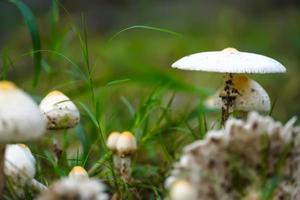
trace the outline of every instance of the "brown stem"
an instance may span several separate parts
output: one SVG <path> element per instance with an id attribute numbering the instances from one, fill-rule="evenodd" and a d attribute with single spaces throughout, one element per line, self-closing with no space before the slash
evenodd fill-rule
<path id="1" fill-rule="evenodd" d="M 3 195 L 3 192 L 5 184 L 5 178 L 4 169 L 5 153 L 5 145 L 1 144 L 0 145 L 0 198 L 2 193 Z"/>
<path id="2" fill-rule="evenodd" d="M 225 86 L 223 90 L 220 94 L 220 98 L 222 99 L 222 109 L 221 124 L 223 127 L 229 116 L 230 108 L 232 108 L 235 103 L 235 100 L 238 94 L 238 93 L 237 89 L 234 88 L 233 75 L 231 74 L 226 74 L 225 77 Z"/>
<path id="3" fill-rule="evenodd" d="M 130 181 L 131 179 L 131 156 L 129 155 L 122 155 L 120 159 L 121 159 L 120 168 L 120 173 L 123 178 L 127 181 Z"/>

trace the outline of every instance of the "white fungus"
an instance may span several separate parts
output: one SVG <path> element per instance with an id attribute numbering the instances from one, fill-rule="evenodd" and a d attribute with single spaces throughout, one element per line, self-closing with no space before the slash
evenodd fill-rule
<path id="1" fill-rule="evenodd" d="M 171 186 L 170 195 L 170 200 L 196 200 L 198 199 L 197 195 L 197 191 L 194 187 L 193 185 L 192 185 L 188 182 L 184 180 L 178 180 Z"/>
<path id="2" fill-rule="evenodd" d="M 116 148 L 116 149 L 119 155 L 124 156 L 122 155 L 130 154 L 135 151 L 136 151 L 137 147 L 137 143 L 136 139 L 133 134 L 127 131 L 124 131 L 119 137 L 117 141 Z"/>
<path id="3" fill-rule="evenodd" d="M 39 109 L 38 106 L 31 97 L 22 90 L 18 88 L 15 84 L 9 81 L 0 81 L 0 194 L 3 189 L 5 184 L 4 167 L 5 145 L 8 143 L 23 142 L 36 139 L 42 135 L 45 131 L 46 127 L 46 122 Z"/>
<path id="4" fill-rule="evenodd" d="M 80 115 L 78 110 L 75 104 L 65 95 L 62 92 L 58 91 L 52 91 L 41 101 L 40 106 L 39 106 L 41 111 L 44 115 L 48 122 L 47 127 L 49 129 L 63 129 L 72 128 L 76 126 L 79 122 L 80 120 Z"/>
<path id="5" fill-rule="evenodd" d="M 0 139 L 1 143 L 8 143 L 23 142 L 35 139 L 41 136 L 44 132 L 46 127 L 46 123 L 37 105 L 31 97 L 23 91 L 15 86 L 12 82 L 6 81 L 0 81 Z"/>
<path id="6" fill-rule="evenodd" d="M 241 111 L 251 111 L 255 110 L 257 111 L 266 113 L 270 111 L 271 107 L 271 102 L 269 97 L 266 91 L 255 81 L 250 79 L 246 76 L 242 75 L 237 75 L 233 77 L 233 82 L 235 86 L 235 88 L 239 91 L 239 95 L 237 95 L 234 103 L 230 109 L 230 112 L 233 112 L 234 110 Z M 205 101 L 205 105 L 209 108 L 214 109 L 221 109 L 222 107 L 222 99 L 220 96 L 220 92 L 221 92 L 223 88 L 219 90 L 214 95 L 210 97 Z"/>
<path id="7" fill-rule="evenodd" d="M 12 144 L 6 146 L 4 169 L 4 173 L 8 178 L 12 185 L 11 186 L 15 193 L 20 197 L 24 195 L 24 189 L 26 186 L 30 187 L 39 192 L 45 190 L 46 188 L 45 186 L 34 178 L 36 171 L 36 161 L 29 148 L 24 144 Z"/>
<path id="8" fill-rule="evenodd" d="M 240 75 L 256 73 L 282 73 L 286 71 L 285 67 L 277 61 L 271 58 L 257 54 L 245 52 L 241 52 L 233 48 L 227 48 L 221 51 L 212 51 L 193 54 L 182 58 L 175 62 L 171 67 L 186 70 L 216 72 L 223 73 L 225 74 L 224 81 L 224 85 L 217 95 L 210 99 L 205 103 L 210 107 L 214 107 L 212 106 L 220 107 L 219 100 L 221 100 L 222 118 L 222 126 L 229 117 L 229 113 L 239 108 L 245 111 L 262 111 L 266 112 L 270 110 L 270 101 L 268 96 L 264 89 L 257 83 L 247 78 L 243 79 L 245 82 L 238 82 L 236 76 L 245 77 Z M 238 84 L 244 84 L 243 88 Z"/>
<path id="9" fill-rule="evenodd" d="M 106 142 L 108 148 L 112 151 L 113 151 L 113 152 L 117 150 L 117 142 L 121 134 L 122 133 L 116 132 L 112 132 L 109 136 L 107 140 L 107 144 Z"/>
<path id="10" fill-rule="evenodd" d="M 83 167 L 79 166 L 74 166 L 76 167 L 73 167 L 68 176 L 71 178 L 80 179 L 78 180 L 87 179 L 89 178 L 89 176 L 87 172 Z"/>
<path id="11" fill-rule="evenodd" d="M 194 54 L 184 57 L 172 64 L 172 67 L 175 68 L 186 70 L 214 72 L 243 74 L 248 73 L 282 73 L 286 71 L 285 67 L 280 63 L 272 58 L 257 54 L 245 52 L 241 52 L 233 48 L 229 47 L 221 51 L 211 51 L 198 53 Z"/>

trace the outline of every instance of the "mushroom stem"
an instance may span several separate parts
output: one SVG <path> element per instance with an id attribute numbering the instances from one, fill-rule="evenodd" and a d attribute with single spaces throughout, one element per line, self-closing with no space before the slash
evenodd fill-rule
<path id="1" fill-rule="evenodd" d="M 121 160 L 119 155 L 117 154 L 113 154 L 113 161 L 114 167 L 115 169 L 120 170 L 121 166 Z"/>
<path id="2" fill-rule="evenodd" d="M 227 120 L 229 116 L 229 113 L 235 103 L 236 98 L 239 93 L 237 89 L 235 88 L 234 87 L 233 76 L 230 72 L 229 74 L 225 74 L 224 80 L 225 82 L 225 86 L 223 90 L 221 91 L 219 95 L 222 100 L 222 110 L 221 121 L 221 125 L 223 126 Z"/>
<path id="3" fill-rule="evenodd" d="M 32 179 L 30 183 L 33 189 L 34 189 L 40 193 L 41 192 L 45 191 L 47 188 L 45 185 L 35 179 Z"/>
<path id="4" fill-rule="evenodd" d="M 2 144 L 0 144 L 0 194 L 2 194 L 3 188 L 4 190 L 5 182 L 4 166 L 5 156 L 5 150 L 6 146 Z M 0 196 L 1 198 L 1 195 Z"/>
<path id="5" fill-rule="evenodd" d="M 125 154 L 121 155 L 120 160 L 121 158 L 120 163 L 120 173 L 123 178 L 127 181 L 129 181 L 131 178 L 131 156 L 129 155 L 123 155 Z"/>

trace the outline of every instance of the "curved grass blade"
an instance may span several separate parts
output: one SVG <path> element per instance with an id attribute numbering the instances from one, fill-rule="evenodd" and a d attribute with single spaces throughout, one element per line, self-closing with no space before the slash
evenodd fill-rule
<path id="1" fill-rule="evenodd" d="M 26 24 L 31 36 L 33 52 L 33 58 L 35 69 L 34 71 L 33 86 L 37 86 L 38 80 L 41 70 L 42 55 L 40 51 L 41 47 L 40 36 L 37 24 L 36 19 L 30 8 L 24 3 L 20 0 L 9 0 L 12 4 L 16 6 L 20 12 Z"/>
<path id="2" fill-rule="evenodd" d="M 156 27 L 141 25 L 134 25 L 136 26 L 131 26 L 124 29 L 123 29 L 112 36 L 112 37 L 107 41 L 110 42 L 120 35 L 120 34 L 129 30 L 136 29 L 144 29 L 156 31 L 166 33 L 177 36 L 178 37 L 182 37 L 182 35 L 173 31 L 166 29 Z"/>

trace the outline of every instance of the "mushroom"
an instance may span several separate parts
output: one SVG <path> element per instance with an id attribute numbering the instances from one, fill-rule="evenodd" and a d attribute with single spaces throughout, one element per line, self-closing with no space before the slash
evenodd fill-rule
<path id="1" fill-rule="evenodd" d="M 266 113 L 270 111 L 271 107 L 271 102 L 269 97 L 266 91 L 255 81 L 248 78 L 247 76 L 243 75 L 235 75 L 232 80 L 233 84 L 239 92 L 241 94 L 236 97 L 235 102 L 229 110 L 229 112 L 233 112 L 234 110 L 239 111 L 243 111 L 247 112 L 255 110 L 260 112 L 264 112 Z M 214 95 L 210 97 L 205 101 L 205 105 L 209 108 L 214 109 L 221 109 L 222 107 L 222 99 L 220 96 L 222 89 L 221 87 Z"/>
<path id="2" fill-rule="evenodd" d="M 39 107 L 42 113 L 45 117 L 47 121 L 47 129 L 50 130 L 62 130 L 75 127 L 79 122 L 80 120 L 80 114 L 75 104 L 65 95 L 61 92 L 56 90 L 51 92 L 47 95 L 43 99 L 40 104 Z M 54 152 L 56 156 L 57 160 L 59 160 L 62 152 L 60 145 L 58 143 L 57 139 L 54 138 L 53 147 L 54 145 Z"/>
<path id="3" fill-rule="evenodd" d="M 80 118 L 80 115 L 78 110 L 75 104 L 65 95 L 61 92 L 56 90 L 51 92 L 41 101 L 41 102 L 39 106 L 43 114 L 46 118 L 48 123 L 47 124 L 47 129 L 51 130 L 52 129 L 66 129 L 75 127 L 79 122 Z"/>
<path id="4" fill-rule="evenodd" d="M 106 142 L 108 149 L 110 149 L 112 151 L 113 155 L 113 161 L 114 167 L 118 170 L 119 170 L 121 166 L 120 167 L 121 163 L 120 158 L 118 154 L 117 153 L 117 142 L 119 138 L 121 135 L 121 133 L 117 132 L 112 132 L 109 136 L 107 140 L 107 144 Z"/>
<path id="5" fill-rule="evenodd" d="M 31 97 L 22 90 L 18 88 L 12 82 L 6 81 L 0 81 L 0 193 L 1 193 L 5 183 L 4 168 L 5 144 L 19 142 L 23 142 L 31 140 L 36 139 L 41 136 L 44 132 L 46 128 L 46 123 L 37 105 Z"/>
<path id="6" fill-rule="evenodd" d="M 119 170 L 122 177 L 126 180 L 130 180 L 131 176 L 131 158 L 132 154 L 136 151 L 137 147 L 137 142 L 135 137 L 131 132 L 127 131 L 126 131 L 122 133 L 114 132 L 110 134 L 107 140 L 107 145 L 109 149 L 113 152 L 113 156 L 114 166 L 117 170 Z"/>
<path id="7" fill-rule="evenodd" d="M 6 146 L 4 170 L 5 175 L 10 180 L 12 184 L 12 188 L 16 194 L 20 197 L 24 195 L 24 187 L 28 185 L 39 192 L 45 190 L 46 186 L 41 183 L 34 178 L 36 171 L 36 166 L 35 168 L 36 161 L 29 148 L 24 144 L 12 144 Z"/>
<path id="8" fill-rule="evenodd" d="M 198 198 L 197 191 L 194 187 L 194 186 L 189 183 L 188 181 L 184 180 L 178 180 L 171 186 L 170 195 L 170 200 L 197 200 Z"/>
<path id="9" fill-rule="evenodd" d="M 76 167 L 73 167 L 68 176 L 72 178 L 79 179 L 77 180 L 88 179 L 89 177 L 89 176 L 87 172 L 83 167 L 79 166 L 74 166 Z"/>
<path id="10" fill-rule="evenodd" d="M 248 97 L 252 96 L 252 94 L 238 90 L 244 88 L 236 84 L 245 84 L 247 81 L 249 86 L 253 85 L 260 89 L 263 95 L 267 94 L 258 83 L 252 81 L 248 78 L 241 78 L 242 82 L 236 80 L 240 78 L 234 78 L 238 75 L 244 75 L 241 77 L 245 77 L 245 74 L 258 73 L 282 73 L 286 71 L 285 67 L 277 61 L 271 58 L 261 55 L 245 52 L 241 52 L 233 48 L 227 48 L 221 51 L 217 51 L 203 52 L 184 57 L 174 63 L 171 67 L 186 70 L 217 72 L 225 74 L 224 79 L 225 84 L 219 93 L 219 96 L 222 102 L 222 118 L 221 122 L 222 126 L 229 117 L 229 112 L 234 109 L 239 107 L 244 109 L 241 103 L 248 104 L 244 101 L 249 100 L 241 96 L 245 94 L 249 95 Z M 269 103 L 265 102 L 260 102 L 256 105 L 263 105 L 264 108 L 248 106 L 248 108 L 254 109 L 266 110 L 270 109 Z M 262 99 L 270 99 L 264 96 Z M 251 91 L 252 89 L 248 88 L 246 89 Z"/>

